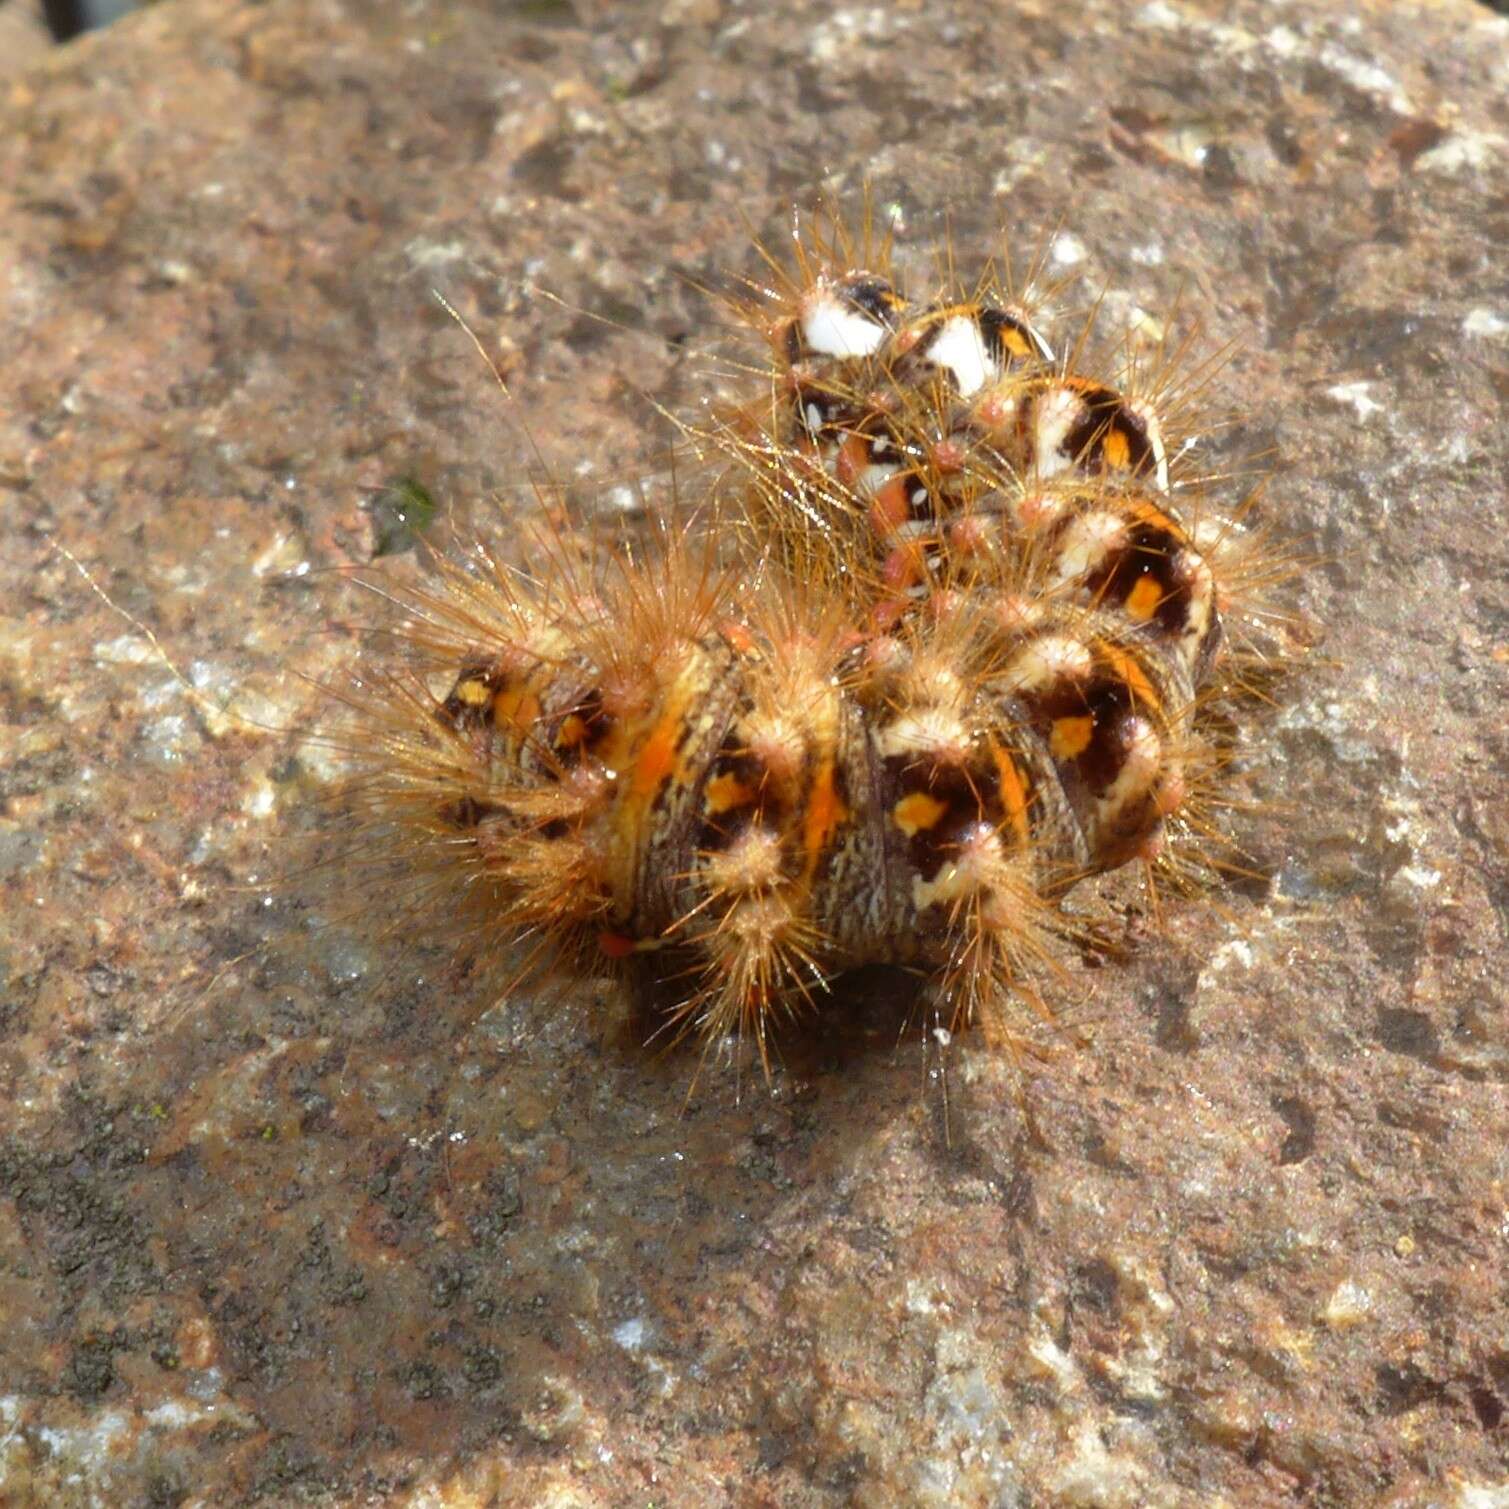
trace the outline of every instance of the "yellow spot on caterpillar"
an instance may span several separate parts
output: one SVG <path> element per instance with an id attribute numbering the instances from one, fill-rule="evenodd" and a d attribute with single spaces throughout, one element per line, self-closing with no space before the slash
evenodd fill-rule
<path id="1" fill-rule="evenodd" d="M 1025 358 L 1036 355 L 1022 333 L 1014 327 L 1006 326 L 1000 330 L 999 337 L 1006 348 L 1014 357 Z"/>
<path id="2" fill-rule="evenodd" d="M 730 773 L 725 773 L 709 779 L 705 788 L 704 809 L 707 815 L 716 817 L 726 812 L 750 805 L 756 796 L 752 786 Z"/>
<path id="3" fill-rule="evenodd" d="M 1094 730 L 1094 720 L 1089 714 L 1059 718 L 1053 721 L 1050 738 L 1050 751 L 1056 759 L 1064 760 L 1078 757 L 1090 744 Z"/>
<path id="4" fill-rule="evenodd" d="M 458 682 L 452 695 L 466 707 L 479 707 L 487 702 L 492 693 L 485 680 L 473 678 Z"/>
<path id="5" fill-rule="evenodd" d="M 1152 576 L 1142 576 L 1124 600 L 1124 609 L 1128 616 L 1137 621 L 1144 622 L 1150 619 L 1157 610 L 1163 599 L 1162 589 Z"/>
<path id="6" fill-rule="evenodd" d="M 925 792 L 915 792 L 906 796 L 896 803 L 893 809 L 893 820 L 906 836 L 911 837 L 922 831 L 931 830 L 947 810 L 946 804 Z"/>
<path id="7" fill-rule="evenodd" d="M 558 748 L 575 749 L 584 742 L 587 732 L 587 722 L 577 714 L 571 714 L 563 719 L 555 741 Z"/>
<path id="8" fill-rule="evenodd" d="M 1113 426 L 1106 434 L 1103 443 L 1103 454 L 1106 464 L 1117 469 L 1125 469 L 1131 465 L 1131 452 L 1129 440 L 1125 431 Z"/>

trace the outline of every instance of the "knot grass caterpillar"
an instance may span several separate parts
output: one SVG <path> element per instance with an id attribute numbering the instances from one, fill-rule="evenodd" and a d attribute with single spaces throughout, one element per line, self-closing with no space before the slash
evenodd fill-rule
<path id="1" fill-rule="evenodd" d="M 734 305 L 773 353 L 761 389 L 743 408 L 683 433 L 720 466 L 704 500 L 649 556 L 626 550 L 584 567 L 562 547 L 524 569 L 484 544 L 438 562 L 430 586 L 396 591 L 403 613 L 392 661 L 363 671 L 344 741 L 360 766 L 345 795 L 378 870 L 479 948 L 524 943 L 529 965 L 650 967 L 673 998 L 669 1026 L 712 1044 L 733 1033 L 753 1041 L 765 1065 L 772 1024 L 817 1005 L 838 973 L 867 964 L 908 964 L 930 975 L 954 1027 L 973 1023 L 1010 1045 L 1022 1004 L 1051 1015 L 1039 984 L 1056 969 L 1056 940 L 1083 930 L 1061 902 L 1086 877 L 1140 863 L 1153 886 L 1223 864 L 1215 815 L 1233 745 L 1219 706 L 1253 686 L 1261 590 L 1280 569 L 1237 528 L 1248 502 L 1222 518 L 1190 463 L 1193 397 L 1210 374 L 1178 375 L 1183 353 L 1106 374 L 1086 370 L 1083 338 L 1059 358 L 1032 305 L 992 277 L 915 302 L 897 285 L 887 248 L 815 222 L 797 229 L 795 270 Z"/>

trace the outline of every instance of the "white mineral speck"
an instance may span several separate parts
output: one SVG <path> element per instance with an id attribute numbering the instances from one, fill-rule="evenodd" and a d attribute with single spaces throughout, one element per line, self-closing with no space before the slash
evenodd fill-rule
<path id="1" fill-rule="evenodd" d="M 1469 311 L 1462 323 L 1463 333 L 1470 337 L 1483 338 L 1492 338 L 1509 334 L 1509 321 L 1494 310 L 1480 307 Z"/>
<path id="2" fill-rule="evenodd" d="M 144 664 L 155 656 L 149 643 L 140 634 L 128 633 L 113 639 L 96 644 L 94 653 L 96 661 L 109 664 Z"/>
<path id="3" fill-rule="evenodd" d="M 648 1334 L 648 1326 L 642 1317 L 633 1317 L 621 1323 L 613 1329 L 611 1335 L 616 1344 L 627 1351 L 636 1352 L 642 1349 L 646 1342 Z"/>
<path id="4" fill-rule="evenodd" d="M 1380 411 L 1384 406 L 1369 396 L 1370 382 L 1357 382 L 1334 385 L 1326 390 L 1328 395 L 1340 404 L 1352 407 L 1360 421 L 1365 421 L 1373 414 Z"/>
<path id="5" fill-rule="evenodd" d="M 1052 258 L 1055 264 L 1066 267 L 1078 265 L 1086 258 L 1086 248 L 1079 238 L 1068 232 L 1061 232 L 1054 240 L 1052 246 Z"/>
<path id="6" fill-rule="evenodd" d="M 1496 160 L 1509 154 L 1509 139 L 1499 134 L 1458 130 L 1448 134 L 1438 145 L 1416 157 L 1413 167 L 1415 172 L 1455 176 L 1465 173 L 1473 173 L 1493 167 Z"/>
<path id="7" fill-rule="evenodd" d="M 1356 1325 L 1368 1318 L 1374 1307 L 1373 1297 L 1365 1287 L 1351 1280 L 1344 1280 L 1334 1290 L 1320 1312 L 1319 1319 L 1332 1330 L 1346 1329 Z"/>

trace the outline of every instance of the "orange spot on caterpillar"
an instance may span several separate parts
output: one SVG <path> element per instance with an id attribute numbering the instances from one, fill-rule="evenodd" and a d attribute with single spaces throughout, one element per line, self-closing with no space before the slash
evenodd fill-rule
<path id="1" fill-rule="evenodd" d="M 1123 609 L 1135 622 L 1146 622 L 1152 618 L 1163 600 L 1163 592 L 1158 582 L 1152 576 L 1142 576 L 1123 600 Z"/>
<path id="2" fill-rule="evenodd" d="M 852 434 L 846 436 L 839 449 L 835 465 L 835 476 L 845 487 L 854 487 L 863 476 L 869 464 L 868 442 L 862 435 Z"/>
<path id="3" fill-rule="evenodd" d="M 890 477 L 876 492 L 870 507 L 870 525 L 878 539 L 887 539 L 904 525 L 910 516 L 910 509 L 907 495 L 909 479 L 901 475 Z"/>
<path id="4" fill-rule="evenodd" d="M 1076 758 L 1088 748 L 1093 738 L 1095 724 L 1093 717 L 1086 715 L 1074 715 L 1053 720 L 1050 737 L 1050 750 L 1056 759 L 1067 760 Z"/>
<path id="5" fill-rule="evenodd" d="M 588 731 L 588 723 L 580 715 L 572 713 L 563 718 L 554 741 L 559 748 L 571 750 L 578 748 L 586 739 Z"/>
<path id="6" fill-rule="evenodd" d="M 892 815 L 896 826 L 908 837 L 913 837 L 920 832 L 931 830 L 948 810 L 947 804 L 925 792 L 915 792 L 907 795 L 895 804 Z"/>
<path id="7" fill-rule="evenodd" d="M 1132 460 L 1130 441 L 1125 431 L 1113 425 L 1106 433 L 1102 445 L 1102 454 L 1106 464 L 1113 469 L 1124 470 L 1131 466 Z"/>
<path id="8" fill-rule="evenodd" d="M 755 799 L 755 789 L 729 772 L 711 778 L 706 785 L 704 796 L 704 810 L 708 816 L 717 816 L 750 805 Z"/>

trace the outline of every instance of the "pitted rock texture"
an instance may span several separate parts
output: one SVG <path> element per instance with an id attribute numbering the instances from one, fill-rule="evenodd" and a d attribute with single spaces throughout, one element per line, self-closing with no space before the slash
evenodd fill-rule
<path id="1" fill-rule="evenodd" d="M 746 7 L 714 1 L 530 7 L 184 0 L 52 53 L 0 85 L 0 485 L 5 497 L 0 634 L 0 1500 L 19 1505 L 1375 1505 L 1467 1509 L 1509 1501 L 1509 1022 L 1508 521 L 1502 411 L 1508 391 L 1509 23 L 1472 4 L 1065 3 Z M 819 1025 L 791 1037 L 775 1081 L 639 1046 L 608 986 L 490 997 L 422 938 L 377 936 L 343 905 L 343 880 L 288 858 L 330 772 L 308 731 L 365 615 L 338 572 L 371 554 L 373 492 L 412 472 L 458 512 L 497 511 L 521 540 L 537 519 L 636 513 L 626 480 L 660 471 L 670 410 L 740 390 L 718 309 L 694 285 L 759 269 L 746 226 L 778 247 L 789 208 L 825 186 L 853 205 L 865 178 L 919 268 L 952 236 L 966 266 L 1007 226 L 1120 324 L 1177 306 L 1233 352 L 1213 391 L 1239 412 L 1205 443 L 1212 467 L 1274 465 L 1259 511 L 1305 560 L 1291 603 L 1324 636 L 1264 736 L 1245 834 L 1255 876 L 1133 924 L 1131 959 L 1088 972 L 1064 1010 L 1094 1041 L 1018 1065 L 909 1023 L 896 980 L 865 977 Z M 463 316 L 510 385 L 508 402 L 431 289 Z M 541 464 L 569 496 L 524 485 Z M 124 612 L 155 634 L 194 697 Z"/>

